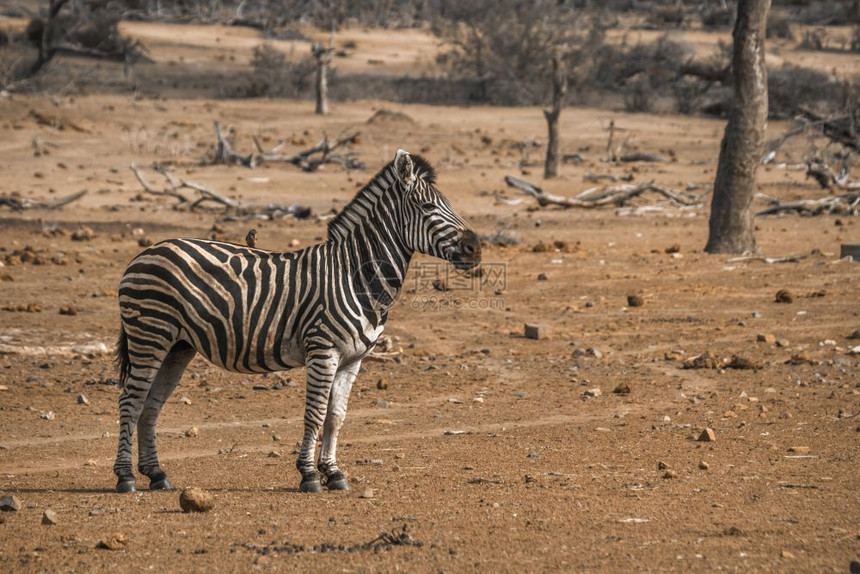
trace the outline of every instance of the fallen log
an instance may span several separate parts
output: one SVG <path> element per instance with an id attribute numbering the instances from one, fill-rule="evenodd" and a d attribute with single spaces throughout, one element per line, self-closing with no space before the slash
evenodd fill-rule
<path id="1" fill-rule="evenodd" d="M 654 192 L 664 196 L 672 202 L 684 206 L 691 206 L 700 204 L 701 200 L 697 197 L 690 196 L 680 191 L 657 185 L 652 181 L 636 184 L 631 184 L 589 189 L 574 197 L 560 196 L 546 192 L 539 187 L 533 184 L 512 176 L 505 176 L 505 182 L 510 186 L 534 197 L 542 208 L 551 205 L 557 205 L 567 208 L 575 207 L 588 208 L 595 208 L 611 205 L 622 206 L 631 199 L 647 192 Z"/>
<path id="2" fill-rule="evenodd" d="M 52 201 L 39 201 L 27 198 L 23 198 L 11 196 L 0 196 L 0 206 L 7 206 L 13 211 L 21 211 L 29 209 L 39 209 L 56 210 L 78 200 L 87 194 L 87 190 L 83 190 Z"/>
<path id="3" fill-rule="evenodd" d="M 198 183 L 184 180 L 175 176 L 165 166 L 154 166 L 156 170 L 167 180 L 168 188 L 163 190 L 159 190 L 152 187 L 138 167 L 133 163 L 130 167 L 146 193 L 162 197 L 171 197 L 179 201 L 172 208 L 193 211 L 207 202 L 221 205 L 225 207 L 229 217 L 236 218 L 276 219 L 289 216 L 301 219 L 309 217 L 312 212 L 310 208 L 297 203 L 289 205 L 270 204 L 263 206 L 246 206 L 235 200 L 223 196 Z M 180 189 L 190 189 L 200 194 L 198 198 L 193 200 L 180 193 Z"/>
<path id="4" fill-rule="evenodd" d="M 860 204 L 860 192 L 825 197 L 820 199 L 804 199 L 792 201 L 783 201 L 776 199 L 770 200 L 771 206 L 766 209 L 756 213 L 756 217 L 795 212 L 802 215 L 818 216 L 824 213 L 831 214 L 857 215 Z"/>

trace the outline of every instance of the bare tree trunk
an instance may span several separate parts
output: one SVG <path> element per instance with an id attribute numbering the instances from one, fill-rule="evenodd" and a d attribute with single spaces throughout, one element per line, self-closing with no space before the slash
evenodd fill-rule
<path id="1" fill-rule="evenodd" d="M 328 112 L 327 91 L 327 71 L 334 51 L 333 47 L 325 48 L 322 44 L 316 43 L 312 45 L 312 53 L 316 60 L 316 103 L 315 114 L 325 115 Z"/>
<path id="2" fill-rule="evenodd" d="M 561 49 L 556 49 L 553 55 L 552 65 L 553 71 L 553 97 L 551 110 L 544 110 L 544 114 L 548 124 L 548 141 L 544 174 L 547 179 L 557 177 L 560 158 L 560 151 L 559 120 L 568 86 L 568 80 L 565 68 L 562 60 L 563 54 Z"/>
<path id="3" fill-rule="evenodd" d="M 711 253 L 734 253 L 753 252 L 757 250 L 751 206 L 755 184 L 757 167 L 763 154 L 767 121 L 768 102 L 765 57 L 765 29 L 770 0 L 739 0 L 735 27 L 733 34 L 733 55 L 732 59 L 733 95 L 729 117 L 721 147 L 714 188 L 709 225 L 709 238 L 704 250 Z"/>
<path id="4" fill-rule="evenodd" d="M 30 70 L 29 76 L 32 76 L 39 72 L 54 56 L 56 52 L 53 45 L 51 36 L 54 19 L 68 0 L 50 0 L 47 14 L 44 23 L 41 40 L 39 45 L 38 56 Z"/>

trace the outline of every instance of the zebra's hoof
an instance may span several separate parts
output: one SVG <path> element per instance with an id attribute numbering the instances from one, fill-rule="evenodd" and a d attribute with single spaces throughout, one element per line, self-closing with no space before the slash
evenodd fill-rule
<path id="1" fill-rule="evenodd" d="M 300 485 L 300 492 L 318 493 L 322 491 L 322 487 L 319 479 L 315 479 L 311 480 L 303 480 Z"/>
<path id="2" fill-rule="evenodd" d="M 165 477 L 159 480 L 151 482 L 150 486 L 150 490 L 165 490 L 170 491 L 174 490 L 174 486 L 169 482 L 169 480 Z"/>
<path id="3" fill-rule="evenodd" d="M 328 490 L 335 491 L 348 491 L 349 489 L 348 481 L 344 478 L 338 478 L 340 479 L 330 480 L 327 482 L 327 486 Z"/>
<path id="4" fill-rule="evenodd" d="M 116 491 L 118 493 L 132 493 L 136 491 L 135 482 L 134 480 L 121 480 L 117 482 Z"/>

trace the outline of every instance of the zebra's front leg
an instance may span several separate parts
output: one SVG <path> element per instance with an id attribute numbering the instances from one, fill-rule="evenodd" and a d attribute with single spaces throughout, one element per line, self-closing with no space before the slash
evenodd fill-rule
<path id="1" fill-rule="evenodd" d="M 328 404 L 328 409 L 324 424 L 321 449 L 318 468 L 324 477 L 328 490 L 349 490 L 348 482 L 345 476 L 339 469 L 336 461 L 337 439 L 346 415 L 349 397 L 353 383 L 360 367 L 360 360 L 338 369 L 333 382 Z"/>
<path id="2" fill-rule="evenodd" d="M 156 427 L 157 419 L 163 406 L 177 386 L 185 369 L 196 354 L 196 350 L 185 344 L 181 343 L 172 349 L 164 361 L 159 371 L 144 403 L 142 412 L 138 422 L 138 448 L 139 452 L 138 471 L 150 479 L 150 490 L 173 490 L 173 486 L 159 464 L 156 445 Z"/>
<path id="3" fill-rule="evenodd" d="M 308 354 L 306 360 L 307 370 L 306 403 L 304 422 L 304 434 L 302 444 L 296 465 L 302 476 L 300 487 L 300 492 L 321 492 L 322 488 L 319 475 L 314 464 L 315 451 L 320 428 L 326 417 L 329 399 L 338 364 L 338 360 L 332 349 Z"/>

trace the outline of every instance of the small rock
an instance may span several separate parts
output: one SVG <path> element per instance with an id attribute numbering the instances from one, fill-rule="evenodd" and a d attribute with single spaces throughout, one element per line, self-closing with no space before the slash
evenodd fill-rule
<path id="1" fill-rule="evenodd" d="M 22 507 L 21 501 L 17 497 L 13 495 L 8 495 L 0 497 L 0 511 L 7 512 L 15 512 L 19 511 Z"/>
<path id="2" fill-rule="evenodd" d="M 546 326 L 542 325 L 534 324 L 525 324 L 524 329 L 524 334 L 527 339 L 539 340 L 547 338 L 547 330 Z"/>
<path id="3" fill-rule="evenodd" d="M 660 470 L 665 470 L 669 469 L 669 465 L 665 462 L 661 460 L 657 462 L 657 469 Z"/>
<path id="4" fill-rule="evenodd" d="M 537 280 L 540 281 L 547 281 L 548 279 L 548 277 L 546 273 L 542 272 L 537 275 Z"/>
<path id="5" fill-rule="evenodd" d="M 712 442 L 716 441 L 716 436 L 714 431 L 710 428 L 705 428 L 702 432 L 697 439 L 697 441 L 704 442 Z"/>
<path id="6" fill-rule="evenodd" d="M 358 494 L 358 498 L 366 499 L 370 499 L 374 498 L 375 494 L 374 489 L 369 487 L 365 487 Z"/>
<path id="7" fill-rule="evenodd" d="M 682 367 L 684 369 L 717 369 L 720 365 L 719 359 L 708 351 L 704 353 L 687 359 L 683 362 Z"/>
<path id="8" fill-rule="evenodd" d="M 795 555 L 791 552 L 783 549 L 781 552 L 781 557 L 785 559 L 789 559 L 791 560 L 795 559 Z"/>
<path id="9" fill-rule="evenodd" d="M 151 246 L 154 242 L 148 237 L 140 237 L 137 242 L 138 246 L 143 248 Z"/>
<path id="10" fill-rule="evenodd" d="M 698 468 L 702 470 L 708 470 L 710 466 L 706 461 L 702 460 L 698 463 Z"/>
<path id="11" fill-rule="evenodd" d="M 282 455 L 277 451 L 272 450 L 272 451 L 269 452 L 267 456 L 270 458 L 280 458 Z"/>
<path id="12" fill-rule="evenodd" d="M 792 365 L 802 365 L 806 364 L 815 366 L 816 362 L 810 358 L 808 354 L 804 351 L 795 354 L 785 363 Z"/>
<path id="13" fill-rule="evenodd" d="M 379 390 L 386 390 L 388 389 L 388 385 L 386 381 L 382 378 L 379 378 L 376 384 L 376 388 Z"/>
<path id="14" fill-rule="evenodd" d="M 45 420 L 51 421 L 55 419 L 55 414 L 51 411 L 49 411 L 46 413 L 41 414 L 41 418 Z"/>
<path id="15" fill-rule="evenodd" d="M 790 346 L 790 341 L 786 339 L 782 338 L 775 340 L 775 342 L 776 346 L 780 348 L 786 348 Z"/>
<path id="16" fill-rule="evenodd" d="M 78 313 L 75 307 L 68 305 L 64 305 L 60 307 L 59 312 L 60 315 L 76 316 Z"/>
<path id="17" fill-rule="evenodd" d="M 644 299 L 639 295 L 635 294 L 627 295 L 627 302 L 629 307 L 640 307 L 644 305 Z"/>
<path id="18" fill-rule="evenodd" d="M 95 232 L 91 228 L 87 227 L 82 227 L 74 231 L 71 235 L 71 239 L 74 241 L 89 241 L 95 237 Z"/>
<path id="19" fill-rule="evenodd" d="M 629 386 L 626 382 L 621 382 L 623 383 L 618 384 L 613 391 L 614 394 L 622 395 L 626 395 L 630 394 L 631 390 Z"/>
<path id="20" fill-rule="evenodd" d="M 117 533 L 107 538 L 101 539 L 96 546 L 97 549 L 105 549 L 114 551 L 121 550 L 126 547 L 128 540 L 123 534 Z"/>
<path id="21" fill-rule="evenodd" d="M 214 497 L 208 492 L 198 487 L 187 487 L 182 490 L 179 495 L 179 503 L 183 512 L 207 512 L 214 507 Z"/>
<path id="22" fill-rule="evenodd" d="M 272 438 L 273 442 L 278 442 L 282 440 L 282 437 L 276 434 L 271 436 L 273 437 Z"/>
<path id="23" fill-rule="evenodd" d="M 256 384 L 252 386 L 252 390 L 261 391 L 265 391 L 270 390 L 270 386 L 263 384 Z"/>
<path id="24" fill-rule="evenodd" d="M 663 473 L 662 478 L 667 479 L 677 478 L 677 474 L 675 471 L 671 470 L 666 470 L 664 474 Z"/>
<path id="25" fill-rule="evenodd" d="M 84 405 L 89 405 L 90 403 L 89 399 L 83 394 L 78 394 L 76 400 L 77 400 L 77 404 Z"/>
<path id="26" fill-rule="evenodd" d="M 89 467 L 93 467 L 97 466 L 97 463 L 95 459 L 88 459 L 84 464 L 84 466 Z"/>
<path id="27" fill-rule="evenodd" d="M 180 402 L 186 405 L 191 405 L 192 403 L 191 399 L 183 395 L 178 397 L 179 402 Z"/>
<path id="28" fill-rule="evenodd" d="M 194 426 L 186 430 L 184 434 L 185 436 L 190 438 L 194 438 L 199 436 L 199 429 L 195 426 Z"/>
<path id="29" fill-rule="evenodd" d="M 602 392 L 600 388 L 594 388 L 587 390 L 583 393 L 583 397 L 590 398 L 594 398 L 598 397 L 602 395 Z"/>
<path id="30" fill-rule="evenodd" d="M 385 409 L 390 408 L 390 403 L 388 400 L 380 399 L 376 401 L 375 400 L 374 407 L 379 408 Z"/>
<path id="31" fill-rule="evenodd" d="M 668 247 L 664 250 L 666 254 L 671 254 L 678 253 L 682 250 L 680 245 L 676 243 Z"/>
<path id="32" fill-rule="evenodd" d="M 777 338 L 773 335 L 768 333 L 759 333 L 757 336 L 757 341 L 762 342 L 769 344 L 775 344 Z"/>
<path id="33" fill-rule="evenodd" d="M 859 345 L 852 348 L 848 351 L 848 354 L 852 356 L 856 356 L 860 355 L 860 345 Z"/>
<path id="34" fill-rule="evenodd" d="M 809 446 L 792 446 L 788 448 L 788 452 L 799 453 L 797 454 L 809 453 L 811 449 Z"/>
<path id="35" fill-rule="evenodd" d="M 554 245 L 541 241 L 533 246 L 532 251 L 536 253 L 545 252 L 550 252 L 555 250 Z"/>
<path id="36" fill-rule="evenodd" d="M 846 336 L 847 339 L 851 340 L 855 340 L 860 339 L 860 329 L 856 329 Z"/>
<path id="37" fill-rule="evenodd" d="M 761 364 L 747 357 L 740 355 L 733 355 L 732 360 L 725 366 L 729 368 L 743 370 L 757 370 L 762 368 Z"/>
<path id="38" fill-rule="evenodd" d="M 52 510 L 46 509 L 43 514 L 41 523 L 44 525 L 55 525 L 57 522 L 57 517 L 56 513 Z"/>
<path id="39" fill-rule="evenodd" d="M 789 304 L 793 302 L 793 296 L 791 292 L 783 289 L 776 292 L 775 299 L 775 303 L 784 303 Z"/>

